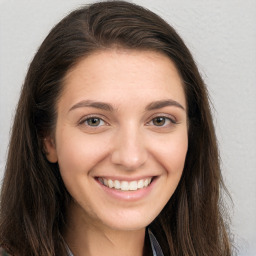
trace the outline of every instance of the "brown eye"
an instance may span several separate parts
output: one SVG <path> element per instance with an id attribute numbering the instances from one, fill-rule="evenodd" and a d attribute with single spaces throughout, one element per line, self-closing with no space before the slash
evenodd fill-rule
<path id="1" fill-rule="evenodd" d="M 161 126 L 165 125 L 166 121 L 167 118 L 163 117 L 157 117 L 152 120 L 153 124 L 153 125 L 157 126 Z"/>

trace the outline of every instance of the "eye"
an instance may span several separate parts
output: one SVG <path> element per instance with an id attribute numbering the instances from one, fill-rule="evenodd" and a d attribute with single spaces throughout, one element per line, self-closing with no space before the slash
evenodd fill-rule
<path id="1" fill-rule="evenodd" d="M 88 118 L 82 121 L 81 123 L 86 125 L 88 126 L 95 127 L 99 127 L 103 125 L 105 125 L 105 123 L 101 118 L 95 117 L 91 117 L 89 118 Z"/>
<path id="2" fill-rule="evenodd" d="M 168 117 L 162 116 L 158 116 L 154 118 L 147 124 L 150 125 L 161 127 L 163 127 L 168 126 L 172 124 L 176 124 L 176 122 L 172 119 Z"/>
<path id="3" fill-rule="evenodd" d="M 89 115 L 85 116 L 78 121 L 78 126 L 81 131 L 86 133 L 95 134 L 100 133 L 106 131 L 109 127 L 110 126 L 109 122 L 106 121 L 104 116 L 100 115 L 96 115 L 92 114 L 93 115 Z"/>
<path id="4" fill-rule="evenodd" d="M 157 117 L 153 119 L 152 122 L 155 126 L 164 126 L 167 120 L 167 118 L 163 117 Z"/>

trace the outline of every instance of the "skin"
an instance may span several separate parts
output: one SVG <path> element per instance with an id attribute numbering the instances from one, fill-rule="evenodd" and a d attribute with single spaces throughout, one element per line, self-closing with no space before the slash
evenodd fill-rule
<path id="1" fill-rule="evenodd" d="M 182 174 L 188 146 L 186 104 L 185 96 L 181 80 L 177 70 L 172 61 L 165 55 L 151 51 L 142 51 L 118 49 L 110 49 L 103 51 L 96 52 L 80 61 L 66 76 L 62 94 L 57 104 L 57 123 L 54 137 L 48 137 L 45 142 L 48 160 L 52 162 L 58 162 L 64 183 L 73 200 L 68 210 L 67 225 L 64 236 L 75 256 L 90 255 L 142 255 L 145 235 L 145 228 L 157 217 L 176 189 Z M 142 178 L 153 177 L 153 181 L 142 196 L 135 191 L 125 192 L 119 192 L 120 197 L 113 196 L 105 186 L 99 183 L 98 177 L 132 181 Z M 92 102 L 100 102 L 109 105 L 92 104 Z M 160 102 L 165 104 L 155 104 Z"/>

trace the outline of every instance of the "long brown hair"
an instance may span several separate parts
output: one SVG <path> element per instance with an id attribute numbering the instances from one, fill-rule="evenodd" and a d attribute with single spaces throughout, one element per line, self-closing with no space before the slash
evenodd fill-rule
<path id="1" fill-rule="evenodd" d="M 227 230 L 225 215 L 225 206 L 222 201 L 221 193 L 224 188 L 220 168 L 219 157 L 215 133 L 209 103 L 207 91 L 192 56 L 182 40 L 171 26 L 154 13 L 137 5 L 121 1 L 109 1 L 86 6 L 72 12 L 55 26 L 44 41 L 35 56 L 29 68 L 22 90 L 13 126 L 1 195 L 0 230 L 0 244 L 15 255 L 38 256 L 66 255 L 65 243 L 62 234 L 62 230 L 65 224 L 65 210 L 70 199 L 60 176 L 58 165 L 49 163 L 46 159 L 43 148 L 43 140 L 49 133 L 54 132 L 56 119 L 56 104 L 61 93 L 65 74 L 77 63 L 82 59 L 95 51 L 118 46 L 126 49 L 149 50 L 160 52 L 168 56 L 175 64 L 183 81 L 188 109 L 189 133 L 189 146 L 182 178 L 175 192 L 161 213 L 149 226 L 157 238 L 164 252 L 164 255 L 225 256 L 231 255 L 231 247 Z"/>

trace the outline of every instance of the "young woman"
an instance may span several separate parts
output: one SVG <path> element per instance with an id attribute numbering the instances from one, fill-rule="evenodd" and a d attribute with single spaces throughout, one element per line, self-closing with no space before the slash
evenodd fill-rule
<path id="1" fill-rule="evenodd" d="M 10 255 L 33 256 L 72 255 L 76 256 L 111 255 L 133 256 L 152 255 L 194 255 L 227 256 L 232 254 L 225 219 L 225 208 L 221 198 L 222 184 L 217 145 L 206 89 L 191 54 L 173 28 L 155 14 L 139 6 L 121 0 L 94 4 L 72 12 L 54 27 L 42 44 L 30 65 L 20 97 L 13 127 L 1 196 L 0 235 L 0 244 Z"/>

